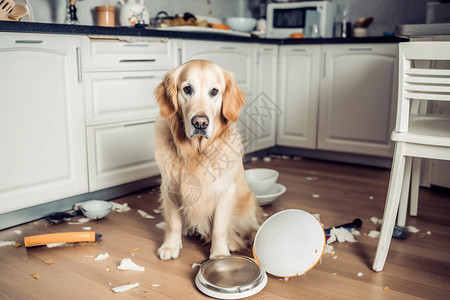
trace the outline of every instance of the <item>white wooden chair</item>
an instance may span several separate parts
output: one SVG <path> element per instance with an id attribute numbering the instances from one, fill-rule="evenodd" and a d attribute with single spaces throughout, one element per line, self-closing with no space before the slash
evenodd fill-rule
<path id="1" fill-rule="evenodd" d="M 373 267 L 374 271 L 381 271 L 385 264 L 400 203 L 401 207 L 399 225 L 405 225 L 406 209 L 408 198 L 408 192 L 411 174 L 411 163 L 414 158 L 424 158 L 450 160 L 450 117 L 443 115 L 428 115 L 411 114 L 411 101 L 415 99 L 421 100 L 450 101 L 450 69 L 427 69 L 414 67 L 414 61 L 419 60 L 450 60 L 450 42 L 433 42 L 419 41 L 399 44 L 399 92 L 396 123 L 396 127 L 392 134 L 391 139 L 396 143 L 382 225 Z M 413 190 L 418 190 L 418 179 L 420 168 L 416 163 L 413 172 Z M 410 207 L 417 209 L 417 198 L 412 197 L 414 202 Z"/>

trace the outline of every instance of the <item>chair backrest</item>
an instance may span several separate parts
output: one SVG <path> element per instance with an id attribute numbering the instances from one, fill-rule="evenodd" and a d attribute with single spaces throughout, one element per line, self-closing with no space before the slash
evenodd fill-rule
<path id="1" fill-rule="evenodd" d="M 419 41 L 421 42 L 408 42 L 399 44 L 399 93 L 397 111 L 396 132 L 407 132 L 408 130 L 411 100 L 427 100 L 450 101 L 450 69 L 449 64 L 438 64 L 442 61 L 450 61 L 450 43 L 433 41 L 431 42 Z M 444 67 L 436 68 L 436 64 Z"/>

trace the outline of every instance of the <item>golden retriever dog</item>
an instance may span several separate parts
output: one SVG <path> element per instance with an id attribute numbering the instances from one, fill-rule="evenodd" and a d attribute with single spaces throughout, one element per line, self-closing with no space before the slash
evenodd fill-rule
<path id="1" fill-rule="evenodd" d="M 230 74 L 214 63 L 204 60 L 192 60 L 167 73 L 155 91 L 156 98 L 160 109 L 160 117 L 155 127 L 155 135 L 156 159 L 161 171 L 162 180 L 160 201 L 166 225 L 164 241 L 157 253 L 160 259 L 165 260 L 177 258 L 182 247 L 182 235 L 196 235 L 211 243 L 210 258 L 214 258 L 229 255 L 231 251 L 236 251 L 248 246 L 262 221 L 262 213 L 255 196 L 248 187 L 243 166 L 243 149 L 240 136 L 236 126 L 239 111 L 244 106 L 245 94 L 240 90 Z"/>

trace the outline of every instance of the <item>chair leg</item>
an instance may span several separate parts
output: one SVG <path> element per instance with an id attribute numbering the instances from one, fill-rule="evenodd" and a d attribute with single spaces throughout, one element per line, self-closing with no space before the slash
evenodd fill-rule
<path id="1" fill-rule="evenodd" d="M 395 148 L 394 157 L 389 184 L 382 225 L 379 239 L 374 261 L 373 266 L 373 270 L 377 271 L 377 272 L 382 270 L 384 266 L 388 252 L 392 236 L 399 204 L 406 161 L 403 150 L 405 145 L 401 142 L 397 142 Z"/>
<path id="2" fill-rule="evenodd" d="M 407 208 L 408 204 L 409 192 L 411 176 L 411 171 L 412 157 L 406 157 L 405 163 L 405 167 L 403 180 L 401 193 L 400 200 L 397 223 L 398 226 L 404 227 L 406 223 Z"/>
<path id="3" fill-rule="evenodd" d="M 418 207 L 419 185 L 420 178 L 421 162 L 421 158 L 414 158 L 413 161 L 412 178 L 411 182 L 410 203 L 410 215 L 413 216 L 417 216 L 418 212 Z"/>

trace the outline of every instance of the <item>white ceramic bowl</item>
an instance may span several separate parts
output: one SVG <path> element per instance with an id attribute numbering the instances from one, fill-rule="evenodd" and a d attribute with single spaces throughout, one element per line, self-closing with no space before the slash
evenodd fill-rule
<path id="1" fill-rule="evenodd" d="M 257 195 L 258 204 L 261 205 L 267 205 L 278 199 L 280 196 L 286 192 L 286 187 L 280 184 L 276 183 L 275 183 L 268 192 L 267 194 L 263 195 Z"/>
<path id="2" fill-rule="evenodd" d="M 84 216 L 90 219 L 100 219 L 108 215 L 110 212 L 112 208 L 112 204 L 110 202 L 101 200 L 91 200 L 82 203 L 80 208 Z"/>
<path id="3" fill-rule="evenodd" d="M 264 168 L 255 168 L 251 169 L 245 170 L 245 173 L 249 187 L 256 196 L 267 195 L 277 180 L 279 175 L 278 171 L 272 169 Z"/>
<path id="4" fill-rule="evenodd" d="M 254 257 L 260 264 L 263 270 L 273 275 L 281 277 L 289 277 L 301 275 L 313 268 L 320 260 L 323 254 L 325 246 L 325 234 L 323 228 L 315 217 L 305 211 L 294 209 L 287 209 L 279 212 L 273 215 L 264 222 L 259 229 L 255 237 L 253 248 Z"/>
<path id="5" fill-rule="evenodd" d="M 258 21 L 254 18 L 235 17 L 225 18 L 225 24 L 229 26 L 232 30 L 242 32 L 251 32 L 255 27 Z"/>

